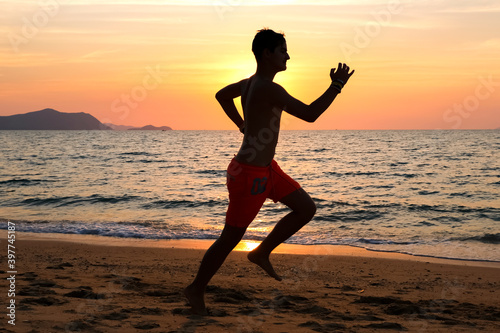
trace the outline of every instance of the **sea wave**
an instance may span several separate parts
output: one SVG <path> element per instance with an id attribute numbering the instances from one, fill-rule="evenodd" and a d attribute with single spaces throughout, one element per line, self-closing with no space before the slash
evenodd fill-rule
<path id="1" fill-rule="evenodd" d="M 478 235 L 476 236 L 456 238 L 456 240 L 461 241 L 475 241 L 488 244 L 500 244 L 500 233 L 493 234 L 487 233 L 488 234 Z"/>
<path id="2" fill-rule="evenodd" d="M 197 200 L 199 201 L 191 200 L 157 200 L 142 205 L 141 207 L 145 209 L 163 209 L 186 208 L 210 207 L 221 206 L 226 206 L 228 201 L 222 200 L 209 200 L 203 201 Z"/>
<path id="3" fill-rule="evenodd" d="M 13 199 L 5 201 L 2 205 L 7 207 L 26 206 L 50 206 L 54 207 L 77 206 L 82 205 L 105 204 L 114 204 L 123 202 L 127 202 L 140 199 L 142 197 L 126 195 L 120 196 L 103 196 L 98 194 L 94 194 L 86 197 L 78 196 L 64 196 L 42 197 L 35 197 L 24 199 L 15 200 Z"/>
<path id="4" fill-rule="evenodd" d="M 41 185 L 44 183 L 48 183 L 55 182 L 54 180 L 42 179 L 37 179 L 17 178 L 13 178 L 6 180 L 0 181 L 0 185 L 9 186 L 7 187 L 28 186 L 36 186 Z"/>

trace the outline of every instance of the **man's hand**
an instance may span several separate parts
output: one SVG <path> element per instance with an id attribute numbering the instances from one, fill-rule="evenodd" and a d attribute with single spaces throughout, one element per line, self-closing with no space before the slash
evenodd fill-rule
<path id="1" fill-rule="evenodd" d="M 332 68 L 330 74 L 332 81 L 336 80 L 345 85 L 354 72 L 354 70 L 352 70 L 349 74 L 349 66 L 348 66 L 344 63 L 339 63 L 337 69 Z"/>

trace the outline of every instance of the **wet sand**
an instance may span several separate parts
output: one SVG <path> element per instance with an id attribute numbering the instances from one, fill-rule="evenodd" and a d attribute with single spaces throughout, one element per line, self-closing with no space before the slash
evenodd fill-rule
<path id="1" fill-rule="evenodd" d="M 182 291 L 193 278 L 208 242 L 184 242 L 126 241 L 101 237 L 65 237 L 58 235 L 33 236 L 17 232 L 16 243 L 15 303 L 16 307 L 15 326 L 9 325 L 5 307 L 0 326 L 0 331 L 7 332 L 279 332 L 387 332 L 398 331 L 421 332 L 500 332 L 500 264 L 438 260 L 400 255 L 383 254 L 345 247 L 284 247 L 270 257 L 275 269 L 284 279 L 280 282 L 269 277 L 258 267 L 246 259 L 245 246 L 251 249 L 252 243 L 240 245 L 241 251 L 234 251 L 210 283 L 205 297 L 210 316 L 192 315 Z M 1 253 L 3 276 L 7 277 L 6 250 Z M 6 232 L 0 234 L 6 249 Z M 7 290 L 3 290 L 5 305 L 8 301 Z"/>

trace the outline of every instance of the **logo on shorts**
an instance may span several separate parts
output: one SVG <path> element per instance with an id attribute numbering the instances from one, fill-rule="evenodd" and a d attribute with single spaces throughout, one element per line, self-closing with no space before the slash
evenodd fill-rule
<path id="1" fill-rule="evenodd" d="M 262 177 L 264 178 L 255 178 L 253 181 L 251 192 L 252 195 L 263 194 L 266 189 L 267 181 L 267 177 Z"/>

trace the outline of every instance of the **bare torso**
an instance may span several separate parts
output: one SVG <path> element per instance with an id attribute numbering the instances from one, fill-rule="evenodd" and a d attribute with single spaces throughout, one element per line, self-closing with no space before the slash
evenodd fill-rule
<path id="1" fill-rule="evenodd" d="M 242 86 L 242 93 L 241 98 L 245 124 L 245 131 L 242 145 L 236 157 L 237 160 L 243 163 L 258 166 L 268 166 L 274 158 L 275 151 L 278 140 L 282 110 L 273 106 L 270 100 L 267 87 L 272 83 L 254 75 L 245 82 Z"/>

